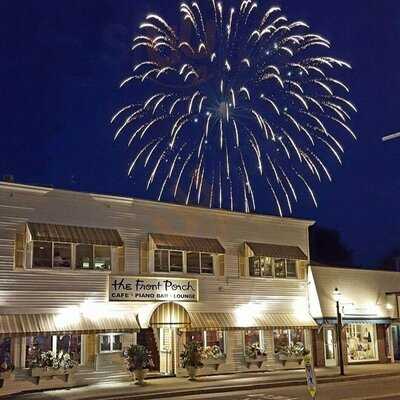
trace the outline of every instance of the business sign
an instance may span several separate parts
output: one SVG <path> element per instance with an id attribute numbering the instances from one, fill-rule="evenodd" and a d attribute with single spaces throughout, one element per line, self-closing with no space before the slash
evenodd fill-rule
<path id="1" fill-rule="evenodd" d="M 163 301 L 198 302 L 198 279 L 191 279 L 168 277 L 153 277 L 131 276 L 119 276 L 111 275 L 109 278 L 109 301 L 136 301 L 140 302 Z"/>

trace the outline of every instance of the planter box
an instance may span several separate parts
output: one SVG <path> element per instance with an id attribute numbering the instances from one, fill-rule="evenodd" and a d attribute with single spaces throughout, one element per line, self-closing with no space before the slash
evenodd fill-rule
<path id="1" fill-rule="evenodd" d="M 226 360 L 225 356 L 224 358 L 215 358 L 217 359 L 212 358 L 203 360 L 202 361 L 205 367 L 210 367 L 215 369 L 216 372 L 221 364 L 225 364 Z"/>
<path id="2" fill-rule="evenodd" d="M 14 375 L 12 371 L 8 371 L 6 372 L 0 373 L 0 388 L 2 388 L 7 380 L 12 380 L 14 379 Z"/>
<path id="3" fill-rule="evenodd" d="M 68 382 L 71 375 L 73 375 L 76 369 L 76 368 L 67 369 L 59 368 L 61 369 L 47 368 L 32 368 L 30 372 L 32 377 L 35 378 L 36 384 L 39 384 L 41 378 L 52 379 L 55 377 L 58 377 L 62 379 L 66 382 Z"/>
<path id="4" fill-rule="evenodd" d="M 285 366 L 287 362 L 296 362 L 300 365 L 302 364 L 303 360 L 303 356 L 285 355 L 287 354 L 278 353 L 277 358 L 282 364 L 284 366 Z"/>
<path id="5" fill-rule="evenodd" d="M 261 368 L 262 364 L 267 360 L 267 356 L 258 356 L 255 358 L 245 357 L 245 363 L 248 369 L 252 364 L 256 364 L 258 368 Z"/>

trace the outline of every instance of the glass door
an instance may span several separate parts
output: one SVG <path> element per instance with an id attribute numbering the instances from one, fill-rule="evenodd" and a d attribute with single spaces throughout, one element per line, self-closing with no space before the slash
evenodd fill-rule
<path id="1" fill-rule="evenodd" d="M 337 364 L 337 356 L 336 335 L 335 328 L 333 327 L 325 327 L 324 330 L 324 338 L 325 360 L 325 366 L 330 367 L 336 366 Z"/>
<path id="2" fill-rule="evenodd" d="M 174 375 L 173 359 L 174 349 L 173 345 L 174 341 L 174 335 L 173 328 L 166 327 L 164 328 L 159 328 L 160 348 L 160 373 L 163 375 Z"/>

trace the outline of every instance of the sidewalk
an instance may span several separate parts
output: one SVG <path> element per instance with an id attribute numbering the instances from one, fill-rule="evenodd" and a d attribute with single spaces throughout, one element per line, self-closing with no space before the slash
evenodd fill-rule
<path id="1" fill-rule="evenodd" d="M 1 398 L 3 399 L 28 400 L 42 399 L 53 400 L 96 400 L 101 393 L 102 398 L 118 400 L 122 399 L 149 400 L 158 397 L 168 398 L 185 395 L 192 395 L 218 393 L 233 391 L 259 389 L 299 385 L 305 384 L 305 375 L 304 370 L 293 370 L 289 371 L 281 371 L 212 376 L 200 377 L 195 382 L 191 382 L 184 378 L 159 378 L 147 380 L 145 386 L 141 387 L 132 383 L 122 382 L 99 384 L 77 388 L 53 390 Z M 400 364 L 384 364 L 382 365 L 371 365 L 349 366 L 345 369 L 346 376 L 340 376 L 337 369 L 331 369 L 325 368 L 316 370 L 318 383 L 323 383 L 375 378 L 400 375 Z"/>

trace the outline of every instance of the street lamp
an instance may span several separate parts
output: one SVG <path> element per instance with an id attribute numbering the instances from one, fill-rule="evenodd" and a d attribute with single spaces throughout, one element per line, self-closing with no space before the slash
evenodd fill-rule
<path id="1" fill-rule="evenodd" d="M 337 322 L 337 337 L 338 343 L 339 357 L 340 375 L 345 375 L 344 372 L 344 362 L 343 358 L 342 339 L 342 316 L 340 310 L 340 300 L 342 295 L 338 288 L 334 288 L 333 295 L 335 302 L 336 300 Z"/>

